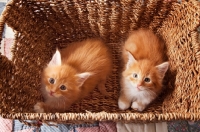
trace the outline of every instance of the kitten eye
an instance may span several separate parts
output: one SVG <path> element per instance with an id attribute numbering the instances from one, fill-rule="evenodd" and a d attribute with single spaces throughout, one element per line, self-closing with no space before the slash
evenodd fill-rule
<path id="1" fill-rule="evenodd" d="M 49 83 L 54 84 L 55 83 L 55 79 L 54 78 L 50 78 L 49 81 Z"/>
<path id="2" fill-rule="evenodd" d="M 145 78 L 144 81 L 146 82 L 150 82 L 150 78 Z"/>
<path id="3" fill-rule="evenodd" d="M 62 90 L 66 90 L 66 86 L 65 85 L 61 85 L 60 88 Z"/>
<path id="4" fill-rule="evenodd" d="M 134 78 L 137 78 L 138 76 L 135 72 L 133 75 Z"/>

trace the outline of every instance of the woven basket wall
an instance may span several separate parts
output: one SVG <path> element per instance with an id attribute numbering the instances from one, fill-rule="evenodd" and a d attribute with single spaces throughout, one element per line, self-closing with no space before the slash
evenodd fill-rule
<path id="1" fill-rule="evenodd" d="M 28 0 L 14 0 L 9 2 L 1 16 L 0 22 L 1 32 L 2 34 L 4 24 L 7 24 L 15 30 L 15 40 L 12 52 L 13 56 L 12 62 L 4 56 L 0 54 L 0 115 L 6 118 L 19 119 L 35 119 L 72 122 L 81 121 L 85 122 L 99 120 L 127 121 L 128 122 L 145 122 L 164 121 L 181 119 L 196 120 L 200 119 L 200 46 L 197 40 L 197 28 L 200 22 L 200 6 L 197 0 L 184 1 L 180 3 L 176 2 L 165 2 L 162 0 L 147 0 L 143 1 L 123 0 L 75 0 L 71 1 Z M 113 74 L 108 80 L 106 86 L 108 92 L 110 93 L 111 97 L 104 98 L 97 89 L 87 98 L 78 103 L 73 105 L 69 111 L 65 113 L 45 113 L 41 114 L 33 113 L 33 106 L 39 101 L 43 100 L 40 91 L 41 72 L 46 65 L 50 61 L 57 45 L 61 48 L 72 42 L 94 37 L 100 37 L 105 40 L 112 50 L 114 63 Z M 144 112 L 140 113 L 133 110 L 119 111 L 117 104 L 120 89 L 119 82 L 119 76 L 121 68 L 120 63 L 121 45 L 126 38 L 129 31 L 134 30 L 141 27 L 150 28 L 157 34 L 163 38 L 166 43 L 167 53 L 170 63 L 170 69 L 166 76 L 165 83 L 166 88 L 163 92 Z"/>

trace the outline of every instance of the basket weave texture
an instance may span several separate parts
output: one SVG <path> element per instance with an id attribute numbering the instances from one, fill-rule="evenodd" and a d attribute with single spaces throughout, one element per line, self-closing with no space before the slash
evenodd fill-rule
<path id="1" fill-rule="evenodd" d="M 0 22 L 1 34 L 3 31 L 3 27 L 5 23 L 14 29 L 15 33 L 15 41 L 12 51 L 13 55 L 13 59 L 9 60 L 4 56 L 0 54 L 0 115 L 6 118 L 19 119 L 35 119 L 61 121 L 83 121 L 106 120 L 134 122 L 141 122 L 166 121 L 177 119 L 181 119 L 196 120 L 200 119 L 200 46 L 197 40 L 197 28 L 200 22 L 200 6 L 197 0 L 184 1 L 180 3 L 176 2 L 166 2 L 162 0 L 147 0 L 143 1 L 123 0 L 102 0 L 98 1 L 90 0 L 57 1 L 41 0 L 14 0 L 9 2 L 1 16 Z M 50 60 L 57 46 L 61 48 L 66 47 L 69 43 L 93 37 L 101 37 L 110 47 L 112 51 L 114 67 L 112 76 L 107 80 L 106 87 L 111 96 L 106 98 L 101 95 L 97 89 L 89 96 L 85 99 L 78 103 L 73 105 L 70 110 L 65 113 L 33 113 L 33 106 L 39 101 L 43 100 L 40 91 L 40 83 L 42 70 Z M 117 104 L 120 88 L 119 82 L 121 67 L 121 45 L 130 31 L 137 29 L 142 27 L 151 29 L 164 40 L 167 48 L 167 54 L 170 64 L 170 69 L 166 76 L 165 83 L 165 89 L 161 95 L 143 112 L 139 113 L 133 110 L 119 111 Z"/>

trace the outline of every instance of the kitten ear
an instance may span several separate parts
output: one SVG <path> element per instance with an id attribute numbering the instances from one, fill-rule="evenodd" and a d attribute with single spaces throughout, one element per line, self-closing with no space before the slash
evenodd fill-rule
<path id="1" fill-rule="evenodd" d="M 129 68 L 131 64 L 136 63 L 134 62 L 138 62 L 137 61 L 132 54 L 128 51 L 126 51 L 126 53 L 128 57 L 128 61 L 126 67 Z"/>
<path id="2" fill-rule="evenodd" d="M 58 49 L 56 49 L 56 51 L 53 56 L 51 60 L 48 65 L 52 65 L 57 66 L 61 65 L 61 55 Z"/>
<path id="3" fill-rule="evenodd" d="M 78 80 L 77 80 L 80 88 L 88 78 L 88 77 L 92 75 L 92 73 L 88 72 L 83 72 L 85 73 L 81 73 L 76 75 L 78 78 Z"/>
<path id="4" fill-rule="evenodd" d="M 160 75 L 162 79 L 165 75 L 166 71 L 167 71 L 169 66 L 169 62 L 165 62 L 161 64 L 156 66 L 156 67 L 158 70 L 160 74 Z"/>

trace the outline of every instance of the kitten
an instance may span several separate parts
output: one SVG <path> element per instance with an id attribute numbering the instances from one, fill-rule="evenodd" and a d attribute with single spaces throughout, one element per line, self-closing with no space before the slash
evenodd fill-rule
<path id="1" fill-rule="evenodd" d="M 168 68 L 169 64 L 166 60 L 165 49 L 164 44 L 152 31 L 145 29 L 139 29 L 131 33 L 123 46 L 122 54 L 122 58 L 124 62 L 124 68 L 122 73 L 121 82 L 121 90 L 118 102 L 118 105 L 121 110 L 125 110 L 130 107 L 135 110 L 142 111 L 158 96 L 162 89 L 162 81 Z"/>
<path id="2" fill-rule="evenodd" d="M 69 44 L 66 48 L 56 52 L 53 57 L 53 58 L 49 64 L 44 70 L 42 76 L 42 82 L 43 86 L 42 89 L 42 93 L 45 99 L 45 102 L 39 102 L 34 106 L 34 110 L 39 113 L 44 112 L 64 112 L 69 109 L 72 104 L 87 96 L 97 85 L 100 92 L 107 96 L 109 96 L 105 88 L 105 83 L 107 78 L 110 74 L 112 70 L 112 64 L 111 53 L 107 46 L 100 40 L 96 39 L 89 39 L 80 42 L 76 42 Z M 53 60 L 55 60 L 55 64 L 53 64 Z"/>

